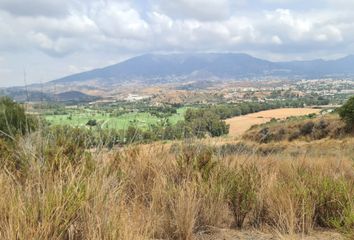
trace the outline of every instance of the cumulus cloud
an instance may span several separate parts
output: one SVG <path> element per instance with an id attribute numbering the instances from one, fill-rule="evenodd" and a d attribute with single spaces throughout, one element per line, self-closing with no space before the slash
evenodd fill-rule
<path id="1" fill-rule="evenodd" d="M 88 0 L 34 0 L 24 4 L 22 0 L 0 0 L 0 54 L 4 60 L 0 62 L 0 68 L 9 69 L 16 64 L 16 57 L 30 60 L 35 55 L 37 61 L 49 66 L 49 61 L 45 57 L 62 62 L 62 76 L 73 71 L 72 65 L 81 70 L 86 66 L 96 66 L 124 58 L 148 52 L 191 52 L 196 51 L 245 52 L 276 59 L 285 58 L 314 58 L 354 53 L 354 16 L 350 13 L 354 6 L 349 0 L 326 0 L 316 1 L 316 8 L 305 9 L 304 6 L 313 6 L 303 1 L 285 0 L 257 0 L 253 1 L 241 0 L 187 0 L 176 0 L 172 1 L 162 0 L 102 0 L 98 1 Z M 96 61 L 88 63 L 87 55 L 91 56 Z M 48 81 L 57 76 L 48 76 Z"/>
<path id="2" fill-rule="evenodd" d="M 229 17 L 230 11 L 230 1 L 226 0 L 210 0 L 206 1 L 202 0 L 176 0 L 172 1 L 160 0 L 156 0 L 153 7 L 154 7 L 156 11 L 159 11 L 169 15 L 170 16 L 176 18 L 188 18 L 200 20 L 219 20 L 224 19 Z"/>
<path id="3" fill-rule="evenodd" d="M 149 31 L 149 25 L 141 18 L 140 14 L 127 3 L 119 3 L 109 2 L 111 3 L 106 3 L 98 7 L 92 16 L 97 25 L 103 33 L 111 37 L 121 39 L 121 38 L 142 39 L 146 37 Z"/>
<path id="4" fill-rule="evenodd" d="M 68 0 L 33 0 L 29 1 L 17 0 L 0 0 L 0 9 L 15 15 L 26 16 L 62 16 L 68 13 Z"/>

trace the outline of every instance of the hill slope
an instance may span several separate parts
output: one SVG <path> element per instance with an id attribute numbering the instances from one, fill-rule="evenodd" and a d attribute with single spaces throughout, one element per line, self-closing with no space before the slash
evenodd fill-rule
<path id="1" fill-rule="evenodd" d="M 90 81 L 95 81 L 104 84 L 109 84 L 120 83 L 128 81 L 138 81 L 146 84 L 160 82 L 172 82 L 188 80 L 190 79 L 195 80 L 199 78 L 205 80 L 216 79 L 236 79 L 246 77 L 254 77 L 267 75 L 276 76 L 286 76 L 290 77 L 301 76 L 307 77 L 333 75 L 354 75 L 354 56 L 348 56 L 342 59 L 325 61 L 325 60 L 300 61 L 284 62 L 273 62 L 256 58 L 245 54 L 240 54 L 207 53 L 203 54 L 168 54 L 164 55 L 150 54 L 135 57 L 114 65 L 68 76 L 51 82 L 56 84 L 83 83 Z"/>

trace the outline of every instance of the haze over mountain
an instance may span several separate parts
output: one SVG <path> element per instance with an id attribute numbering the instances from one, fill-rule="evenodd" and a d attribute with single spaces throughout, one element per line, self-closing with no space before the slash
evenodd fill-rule
<path id="1" fill-rule="evenodd" d="M 138 81 L 145 84 L 173 82 L 189 80 L 229 80 L 246 78 L 254 78 L 264 76 L 280 76 L 292 78 L 297 77 L 302 77 L 307 78 L 316 77 L 348 75 L 354 75 L 354 56 L 348 56 L 344 58 L 333 60 L 292 61 L 288 62 L 274 62 L 256 58 L 246 54 L 222 53 L 205 53 L 201 54 L 167 54 L 163 55 L 153 54 L 149 54 L 135 57 L 117 64 L 106 67 L 72 75 L 52 81 L 48 84 L 77 84 L 95 81 L 94 82 L 102 85 L 109 84 L 121 84 L 125 82 Z"/>

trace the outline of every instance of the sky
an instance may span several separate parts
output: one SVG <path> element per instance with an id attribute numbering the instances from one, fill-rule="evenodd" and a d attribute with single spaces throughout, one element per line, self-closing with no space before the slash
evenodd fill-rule
<path id="1" fill-rule="evenodd" d="M 257 57 L 275 61 L 313 59 L 321 58 L 328 59 L 338 58 L 354 53 L 354 0 L 147 0 L 0 0 L 0 87 L 46 82 L 68 75 L 113 64 L 135 56 L 147 53 L 212 52 L 228 52 L 247 53 Z"/>

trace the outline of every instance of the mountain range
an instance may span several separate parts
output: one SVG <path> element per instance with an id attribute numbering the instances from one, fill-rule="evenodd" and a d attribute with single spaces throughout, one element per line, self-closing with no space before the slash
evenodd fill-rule
<path id="1" fill-rule="evenodd" d="M 92 82 L 109 85 L 120 84 L 127 82 L 137 81 L 147 84 L 158 83 L 175 82 L 187 80 L 220 80 L 227 79 L 229 80 L 247 78 L 254 78 L 264 76 L 277 76 L 293 78 L 298 77 L 306 78 L 332 76 L 354 75 L 354 55 L 350 55 L 346 57 L 334 60 L 324 60 L 320 59 L 307 61 L 299 61 L 275 62 L 256 58 L 246 54 L 224 53 L 202 53 L 200 54 L 148 54 L 132 58 L 114 65 L 68 76 L 52 81 L 48 84 L 75 84 Z"/>
<path id="2" fill-rule="evenodd" d="M 79 91 L 68 91 L 62 92 L 57 94 L 48 92 L 44 93 L 43 91 L 31 90 L 19 88 L 9 88 L 7 89 L 0 89 L 0 96 L 8 96 L 18 102 L 25 102 L 29 101 L 34 102 L 63 102 L 68 103 L 68 102 L 72 103 L 79 102 L 89 102 L 94 101 L 99 99 L 99 97 L 86 94 Z"/>

